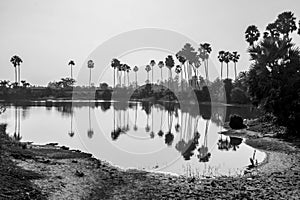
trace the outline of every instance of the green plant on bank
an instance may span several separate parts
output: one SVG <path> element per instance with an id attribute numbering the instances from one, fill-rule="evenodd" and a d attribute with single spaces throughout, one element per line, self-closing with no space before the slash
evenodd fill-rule
<path id="1" fill-rule="evenodd" d="M 277 118 L 277 123 L 287 127 L 289 134 L 300 134 L 300 76 L 300 50 L 292 41 L 290 34 L 297 30 L 296 19 L 292 12 L 284 12 L 279 14 L 275 22 L 271 23 L 267 26 L 262 38 L 259 39 L 259 31 L 253 25 L 247 28 L 246 35 L 246 41 L 249 42 L 249 46 L 248 51 L 252 62 L 248 74 L 249 93 L 253 102 L 257 105 L 261 105 L 265 111 L 273 114 Z M 256 30 L 251 32 L 256 34 L 250 34 L 248 33 L 250 29 Z"/>

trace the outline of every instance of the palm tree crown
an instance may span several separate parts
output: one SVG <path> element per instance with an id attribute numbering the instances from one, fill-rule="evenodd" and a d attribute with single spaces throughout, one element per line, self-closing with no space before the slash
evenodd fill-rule
<path id="1" fill-rule="evenodd" d="M 20 65 L 23 61 L 22 60 L 19 56 L 15 55 L 10 59 L 10 61 L 13 65 L 13 66 L 15 69 L 15 80 L 16 84 L 18 82 L 20 85 Z M 17 73 L 17 68 L 18 66 L 19 75 L 19 77 Z"/>
<path id="2" fill-rule="evenodd" d="M 258 40 L 260 36 L 260 33 L 258 29 L 255 25 L 251 25 L 246 29 L 245 34 L 246 41 L 250 44 L 248 45 L 252 46 L 254 43 L 254 42 Z"/>

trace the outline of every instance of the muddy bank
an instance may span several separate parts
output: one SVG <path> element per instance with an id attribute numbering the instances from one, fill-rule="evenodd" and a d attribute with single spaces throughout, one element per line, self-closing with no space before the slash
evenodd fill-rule
<path id="1" fill-rule="evenodd" d="M 291 144 L 280 140 L 251 132 L 249 136 L 245 133 L 238 133 L 247 139 L 246 143 L 267 153 L 267 159 L 258 167 L 249 172 L 242 177 L 233 178 L 231 177 L 222 177 L 211 179 L 201 179 L 190 177 L 174 176 L 148 172 L 137 170 L 122 170 L 107 163 L 93 158 L 90 154 L 86 154 L 78 151 L 71 151 L 67 148 L 50 145 L 35 145 L 27 144 L 26 147 L 19 145 L 18 150 L 10 151 L 8 144 L 4 152 L 18 170 L 24 170 L 39 175 L 31 179 L 27 178 L 29 189 L 29 194 L 37 194 L 30 196 L 30 199 L 276 199 L 300 199 L 300 178 L 299 149 Z M 12 195 L 5 199 L 12 199 L 16 196 Z M 0 195 L 3 195 L 3 190 L 0 190 Z M 1 173 L 7 173 L 1 169 Z M 21 195 L 26 195 L 26 193 L 21 193 Z"/>

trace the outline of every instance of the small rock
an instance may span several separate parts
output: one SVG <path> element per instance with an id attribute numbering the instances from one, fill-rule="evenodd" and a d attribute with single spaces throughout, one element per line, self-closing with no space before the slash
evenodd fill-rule
<path id="1" fill-rule="evenodd" d="M 84 175 L 84 173 L 80 171 L 76 170 L 75 175 L 79 177 L 83 177 Z"/>

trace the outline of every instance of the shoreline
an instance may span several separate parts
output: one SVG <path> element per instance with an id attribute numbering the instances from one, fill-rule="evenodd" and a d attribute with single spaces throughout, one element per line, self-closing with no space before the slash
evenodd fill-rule
<path id="1" fill-rule="evenodd" d="M 171 174 L 152 172 L 134 169 L 123 169 L 113 165 L 111 163 L 93 158 L 91 154 L 86 153 L 75 150 L 70 150 L 66 147 L 62 147 L 47 145 L 37 145 L 27 144 L 26 152 L 32 156 L 27 157 L 23 155 L 10 155 L 11 160 L 23 169 L 32 171 L 39 174 L 44 178 L 30 180 L 36 190 L 40 191 L 43 197 L 50 199 L 63 199 L 67 198 L 76 199 L 133 199 L 150 198 L 159 199 L 178 198 L 182 199 L 189 198 L 226 198 L 233 199 L 246 197 L 258 199 L 264 199 L 270 195 L 274 197 L 282 197 L 280 192 L 272 191 L 267 188 L 279 187 L 282 190 L 291 190 L 292 194 L 286 194 L 289 199 L 296 199 L 300 197 L 300 178 L 299 149 L 290 145 L 287 142 L 259 134 L 253 136 L 253 131 L 247 131 L 252 134 L 238 133 L 246 138 L 246 144 L 266 153 L 266 158 L 259 166 L 243 176 L 239 177 L 221 177 L 202 179 L 191 177 L 175 176 Z M 281 184 L 283 180 L 285 184 Z"/>

